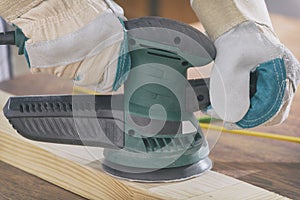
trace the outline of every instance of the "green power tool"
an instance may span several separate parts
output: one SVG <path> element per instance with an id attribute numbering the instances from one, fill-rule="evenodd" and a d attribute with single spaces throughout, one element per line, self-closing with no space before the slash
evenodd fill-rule
<path id="1" fill-rule="evenodd" d="M 208 86 L 208 79 L 187 80 L 187 72 L 190 67 L 203 66 L 213 61 L 216 55 L 216 51 L 211 41 L 202 33 L 190 26 L 176 21 L 157 17 L 145 17 L 137 19 L 126 21 L 125 26 L 128 38 L 129 55 L 131 60 L 131 69 L 124 85 L 124 94 L 108 95 L 81 95 L 47 96 L 11 97 L 4 108 L 4 114 L 16 130 L 23 136 L 29 139 L 42 142 L 103 147 L 105 160 L 101 163 L 104 170 L 114 176 L 136 181 L 153 182 L 183 180 L 197 176 L 210 169 L 213 163 L 208 159 L 209 147 L 196 118 L 193 113 L 210 106 Z"/>

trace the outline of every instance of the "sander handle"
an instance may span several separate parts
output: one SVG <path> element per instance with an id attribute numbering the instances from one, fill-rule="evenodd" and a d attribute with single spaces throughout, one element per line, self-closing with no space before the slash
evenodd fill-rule
<path id="1" fill-rule="evenodd" d="M 7 32 L 1 32 L 0 35 L 0 45 L 15 45 L 15 31 L 11 31 Z"/>

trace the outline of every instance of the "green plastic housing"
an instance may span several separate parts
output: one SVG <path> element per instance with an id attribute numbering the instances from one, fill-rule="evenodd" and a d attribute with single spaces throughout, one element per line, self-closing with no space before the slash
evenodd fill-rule
<path id="1" fill-rule="evenodd" d="M 194 62 L 204 65 L 212 61 L 212 59 L 195 57 L 196 56 L 186 55 L 177 48 L 130 37 L 130 54 L 132 62 L 132 67 L 124 88 L 125 100 L 124 116 L 125 122 L 125 148 L 121 150 L 105 150 L 104 155 L 106 160 L 112 163 L 127 167 L 147 169 L 154 169 L 180 167 L 196 163 L 201 160 L 207 157 L 209 153 L 209 148 L 198 122 L 193 113 L 198 110 L 197 98 L 187 80 L 187 70 Z M 139 120 L 134 120 L 137 118 L 148 119 L 150 123 L 143 123 L 139 125 Z M 154 129 L 161 125 L 163 131 L 160 132 Z M 165 122 L 166 128 L 175 132 L 164 130 L 162 122 Z"/>

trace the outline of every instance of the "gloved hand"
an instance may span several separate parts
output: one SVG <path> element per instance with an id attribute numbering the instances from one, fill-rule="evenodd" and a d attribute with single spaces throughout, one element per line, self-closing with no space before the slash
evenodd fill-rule
<path id="1" fill-rule="evenodd" d="M 122 44 L 124 37 L 124 30 L 122 25 L 123 11 L 120 7 L 111 0 L 49 0 L 45 1 L 41 0 L 25 0 L 20 3 L 16 1 L 5 0 L 0 2 L 0 10 L 2 15 L 21 30 L 27 39 L 24 45 L 19 40 L 21 48 L 19 52 L 24 52 L 31 69 L 32 73 L 47 73 L 70 79 L 74 79 L 76 85 L 85 86 L 94 85 L 101 91 L 111 91 L 113 86 L 118 64 L 118 60 L 119 54 L 122 49 Z"/>
<path id="2" fill-rule="evenodd" d="M 293 97 L 298 86 L 300 77 L 300 66 L 298 61 L 292 54 L 279 40 L 275 34 L 264 1 L 228 0 L 221 1 L 215 0 L 192 0 L 191 4 L 215 45 L 217 50 L 217 57 L 211 74 L 210 89 L 211 106 L 207 111 L 209 114 L 214 115 L 224 120 L 228 128 L 252 128 L 263 124 L 272 125 L 279 124 L 287 118 Z M 250 82 L 256 86 L 256 93 L 250 99 Z"/>

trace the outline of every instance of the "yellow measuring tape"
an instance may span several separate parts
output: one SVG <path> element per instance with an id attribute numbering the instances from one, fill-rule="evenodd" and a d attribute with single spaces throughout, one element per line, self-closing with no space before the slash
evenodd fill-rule
<path id="1" fill-rule="evenodd" d="M 73 93 L 76 94 L 85 94 L 94 95 L 98 95 L 101 93 L 98 93 L 89 89 L 82 87 L 78 86 L 74 86 L 73 89 Z"/>
<path id="2" fill-rule="evenodd" d="M 292 142 L 296 143 L 300 143 L 300 139 L 299 137 L 287 136 L 276 134 L 270 133 L 260 132 L 245 130 L 228 130 L 223 127 L 219 126 L 217 126 L 205 123 L 200 123 L 201 128 L 211 130 L 223 132 L 234 134 L 251 136 L 265 138 L 277 140 Z"/>

